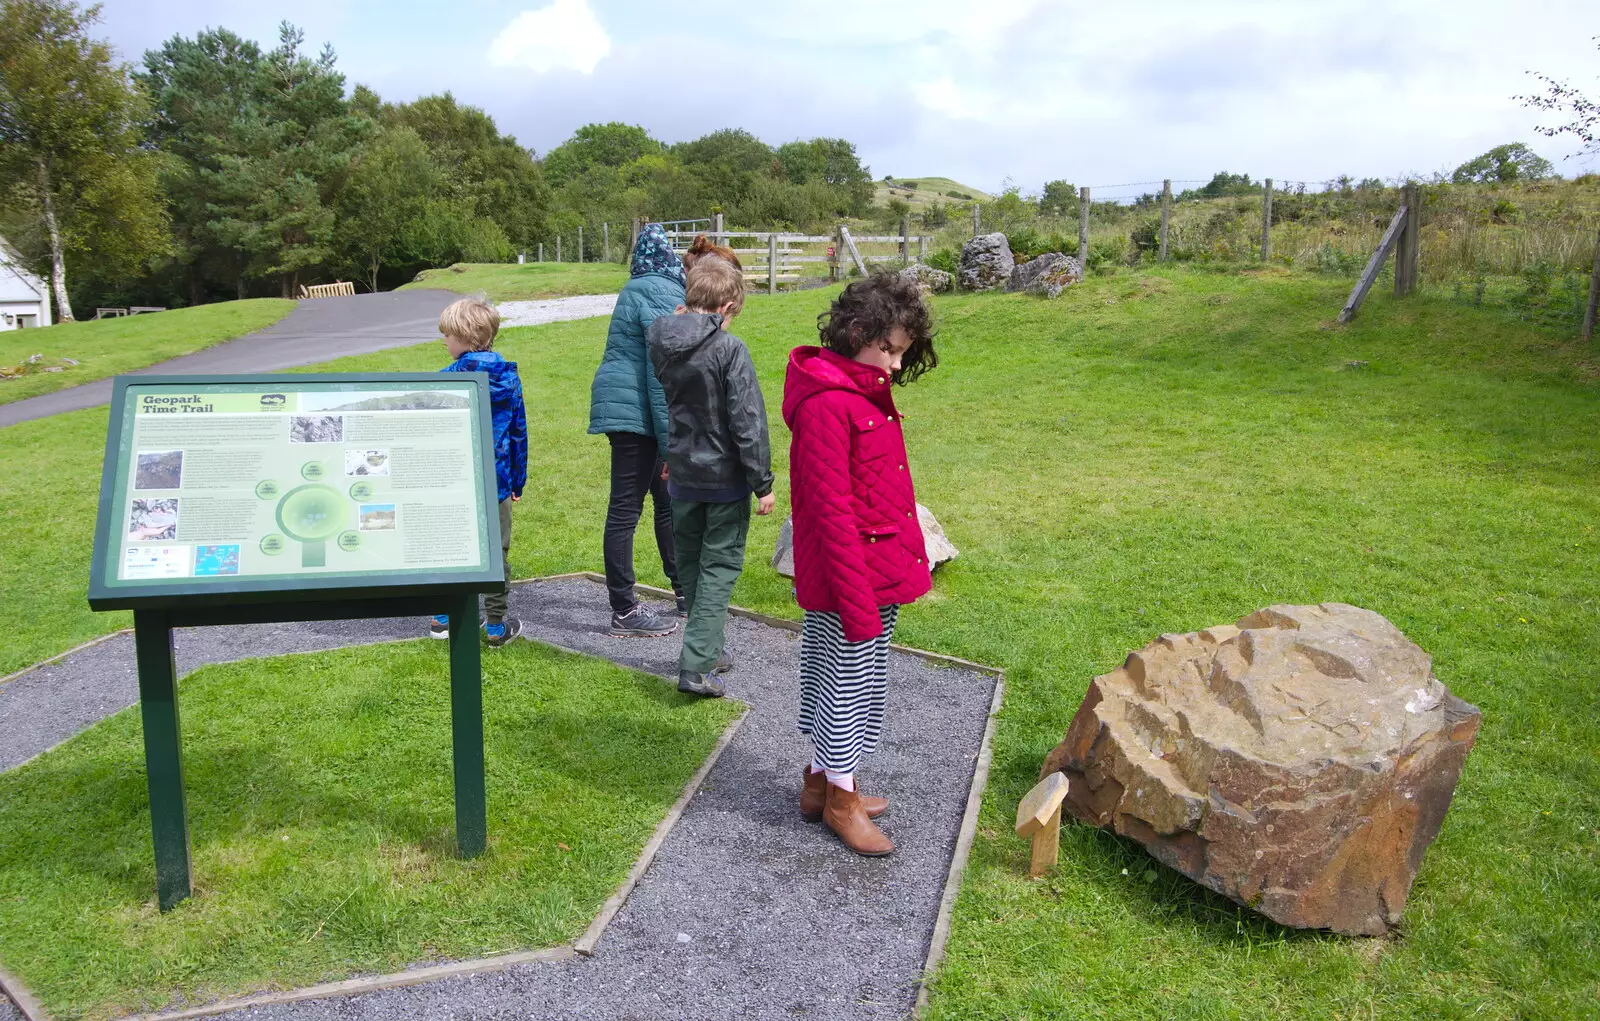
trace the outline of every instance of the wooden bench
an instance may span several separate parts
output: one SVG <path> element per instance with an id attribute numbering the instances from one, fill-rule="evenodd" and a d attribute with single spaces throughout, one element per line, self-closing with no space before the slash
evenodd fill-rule
<path id="1" fill-rule="evenodd" d="M 130 306 L 128 310 L 128 314 L 132 315 L 152 313 L 166 311 L 168 307 L 160 306 Z"/>
<path id="2" fill-rule="evenodd" d="M 97 308 L 94 319 L 97 320 L 108 318 L 123 317 L 129 315 L 129 310 L 125 308 Z"/>
<path id="3" fill-rule="evenodd" d="M 299 297 L 303 299 L 342 296 L 355 296 L 355 283 L 339 281 L 331 284 L 309 285 L 302 285 Z"/>

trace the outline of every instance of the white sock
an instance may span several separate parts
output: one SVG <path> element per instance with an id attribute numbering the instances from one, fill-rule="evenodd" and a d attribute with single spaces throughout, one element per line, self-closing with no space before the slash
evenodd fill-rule
<path id="1" fill-rule="evenodd" d="M 828 783 L 838 787 L 848 792 L 854 792 L 854 777 L 853 773 L 841 773 L 830 770 L 826 770 Z"/>
<path id="2" fill-rule="evenodd" d="M 814 774 L 817 773 L 825 773 L 826 769 L 819 759 L 814 758 L 809 767 L 809 771 Z"/>

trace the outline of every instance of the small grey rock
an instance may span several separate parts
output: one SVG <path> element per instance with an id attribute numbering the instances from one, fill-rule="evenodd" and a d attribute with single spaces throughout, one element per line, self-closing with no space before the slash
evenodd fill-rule
<path id="1" fill-rule="evenodd" d="M 1038 294 L 1051 298 L 1057 297 L 1066 287 L 1082 279 L 1082 269 L 1077 259 L 1058 252 L 1041 254 L 1032 260 L 1015 265 L 1006 286 L 1007 292 L 1024 292 Z"/>
<path id="2" fill-rule="evenodd" d="M 1002 233 L 994 233 L 975 236 L 964 245 L 957 274 L 960 286 L 967 290 L 989 290 L 1004 286 L 1010 278 L 1015 265 L 1007 237 Z"/>
<path id="3" fill-rule="evenodd" d="M 915 264 L 901 271 L 901 277 L 922 287 L 924 293 L 942 293 L 951 291 L 955 283 L 951 274 L 924 264 Z"/>

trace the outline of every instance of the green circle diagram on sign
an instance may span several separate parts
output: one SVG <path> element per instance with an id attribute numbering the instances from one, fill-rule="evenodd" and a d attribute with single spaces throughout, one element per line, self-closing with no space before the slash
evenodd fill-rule
<path id="1" fill-rule="evenodd" d="M 303 478 L 314 481 L 323 478 L 327 472 L 322 463 L 317 461 L 311 461 L 302 465 L 301 474 Z"/>
<path id="2" fill-rule="evenodd" d="M 271 533 L 260 539 L 260 548 L 263 553 L 270 556 L 276 556 L 282 553 L 286 546 L 286 540 L 281 534 Z"/>
<path id="3" fill-rule="evenodd" d="M 364 481 L 358 481 L 351 485 L 348 492 L 351 499 L 358 501 L 366 501 L 371 499 L 375 491 L 371 483 Z"/>
<path id="4" fill-rule="evenodd" d="M 327 486 L 314 484 L 297 487 L 285 495 L 277 507 L 276 516 L 280 528 L 288 537 L 304 542 L 318 542 L 327 540 L 345 528 L 348 523 L 348 503 L 334 490 Z"/>
<path id="5" fill-rule="evenodd" d="M 275 499 L 280 493 L 280 488 L 277 482 L 269 479 L 259 482 L 255 488 L 255 494 L 262 499 Z"/>
<path id="6" fill-rule="evenodd" d="M 360 548 L 362 541 L 361 535 L 357 531 L 351 530 L 340 534 L 337 540 L 337 544 L 340 549 L 349 552 L 354 552 Z"/>

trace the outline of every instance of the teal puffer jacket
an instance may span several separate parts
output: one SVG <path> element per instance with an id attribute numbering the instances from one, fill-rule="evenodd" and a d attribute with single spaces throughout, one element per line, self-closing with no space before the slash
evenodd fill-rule
<path id="1" fill-rule="evenodd" d="M 664 451 L 667 432 L 667 410 L 663 390 L 651 366 L 646 343 L 646 330 L 657 317 L 671 314 L 686 299 L 683 284 L 663 273 L 648 273 L 632 278 L 621 290 L 611 319 L 605 351 L 591 387 L 591 417 L 588 432 L 594 434 L 621 432 L 653 437 Z"/>

